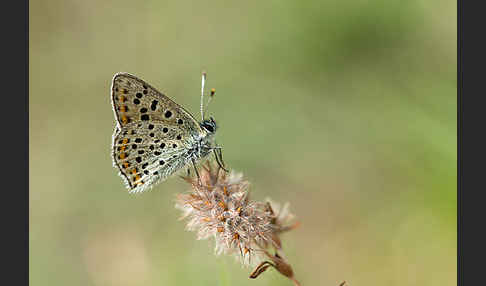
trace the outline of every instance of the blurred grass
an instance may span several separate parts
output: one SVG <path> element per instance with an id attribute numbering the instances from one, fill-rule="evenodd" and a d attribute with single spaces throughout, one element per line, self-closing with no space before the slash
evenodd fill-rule
<path id="1" fill-rule="evenodd" d="M 173 205 L 175 195 L 188 187 L 175 177 L 140 196 L 128 196 L 110 160 L 110 146 L 114 123 L 109 97 L 110 80 L 115 72 L 126 71 L 145 79 L 194 113 L 198 113 L 200 74 L 203 69 L 208 70 L 208 85 L 218 90 L 209 110 L 220 125 L 217 141 L 224 146 L 225 162 L 251 179 L 254 199 L 270 197 L 278 201 L 288 201 L 303 226 L 283 238 L 287 256 L 303 285 L 337 285 L 344 279 L 351 285 L 456 285 L 456 6 L 454 1 L 261 1 L 232 2 L 134 1 L 36 1 L 30 2 L 30 279 L 32 285 L 148 285 L 200 284 L 205 285 L 291 285 L 288 281 L 271 272 L 254 281 L 248 280 L 249 269 L 243 269 L 229 257 L 213 257 L 211 241 L 196 241 L 194 233 L 186 232 Z"/>

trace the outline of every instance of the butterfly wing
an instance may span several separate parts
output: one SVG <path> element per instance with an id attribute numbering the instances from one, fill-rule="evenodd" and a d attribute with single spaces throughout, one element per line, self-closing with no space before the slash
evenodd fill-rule
<path id="1" fill-rule="evenodd" d="M 151 187 L 155 184 L 164 180 L 171 175 L 185 166 L 191 160 L 191 146 L 194 146 L 195 140 L 193 136 L 187 132 L 175 126 L 164 124 L 157 122 L 142 122 L 138 123 L 130 123 L 114 135 L 113 139 L 114 153 L 114 161 L 120 172 L 120 176 L 124 179 L 126 185 L 130 192 L 139 192 Z"/>
<path id="2" fill-rule="evenodd" d="M 112 101 L 117 123 L 113 137 L 113 161 L 130 192 L 139 192 L 151 187 L 156 183 L 164 180 L 169 176 L 186 165 L 190 160 L 190 149 L 196 142 L 197 138 L 204 135 L 204 131 L 199 126 L 196 120 L 183 108 L 142 80 L 125 73 L 119 73 L 113 78 L 112 89 Z"/>
<path id="3" fill-rule="evenodd" d="M 156 121 L 176 123 L 195 132 L 199 132 L 201 130 L 197 121 L 191 114 L 182 107 L 144 81 L 128 73 L 117 73 L 112 80 L 111 95 L 113 108 L 117 122 L 117 127 L 122 127 L 132 122 L 147 121 Z"/>

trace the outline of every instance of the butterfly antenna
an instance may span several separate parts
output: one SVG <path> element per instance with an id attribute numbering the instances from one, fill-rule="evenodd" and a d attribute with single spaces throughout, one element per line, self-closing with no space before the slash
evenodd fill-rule
<path id="1" fill-rule="evenodd" d="M 208 111 L 209 104 L 214 96 L 215 94 L 215 88 L 212 88 L 210 92 L 209 98 L 204 109 L 206 110 L 204 111 Z"/>
<path id="2" fill-rule="evenodd" d="M 204 95 L 204 91 L 206 79 L 206 72 L 203 72 L 202 74 L 202 78 L 201 95 L 201 103 L 200 107 L 201 111 L 202 120 L 204 120 L 204 100 L 203 102 Z"/>

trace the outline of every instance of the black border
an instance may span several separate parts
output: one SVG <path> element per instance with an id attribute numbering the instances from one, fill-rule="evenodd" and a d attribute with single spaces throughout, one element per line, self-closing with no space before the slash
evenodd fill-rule
<path id="1" fill-rule="evenodd" d="M 1 141 L 3 147 L 1 175 L 2 174 L 2 184 L 1 188 L 2 194 L 1 204 L 2 232 L 2 260 L 4 267 L 2 278 L 3 284 L 20 285 L 28 285 L 29 279 L 28 263 L 29 257 L 29 196 L 29 144 L 28 140 L 29 132 L 28 100 L 29 82 L 28 64 L 29 52 L 28 46 L 29 36 L 29 1 L 10 1 L 5 3 L 0 23 L 2 30 L 2 94 L 3 119 Z"/>
<path id="2" fill-rule="evenodd" d="M 484 231 L 486 203 L 485 194 L 485 172 L 486 154 L 485 150 L 486 142 L 485 130 L 486 116 L 482 102 L 486 94 L 485 90 L 486 44 L 484 40 L 484 29 L 486 22 L 481 1 L 458 1 L 458 98 L 457 102 L 458 108 L 458 161 L 458 171 L 457 176 L 458 186 L 458 209 L 457 216 L 458 228 L 457 243 L 458 285 L 482 285 L 486 284 L 484 276 L 485 271 L 484 266 L 486 235 Z"/>

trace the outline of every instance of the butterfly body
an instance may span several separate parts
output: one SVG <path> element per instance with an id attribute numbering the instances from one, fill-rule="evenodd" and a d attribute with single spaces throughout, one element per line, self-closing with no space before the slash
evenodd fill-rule
<path id="1" fill-rule="evenodd" d="M 216 124 L 212 118 L 198 122 L 190 113 L 163 94 L 142 80 L 127 73 L 117 73 L 113 78 L 111 90 L 111 98 L 116 120 L 116 125 L 112 144 L 113 148 L 112 155 L 114 165 L 120 172 L 121 176 L 130 192 L 141 192 L 166 179 L 178 171 L 192 164 L 194 165 L 210 155 L 217 147 L 214 141 L 214 137 L 216 130 Z"/>

